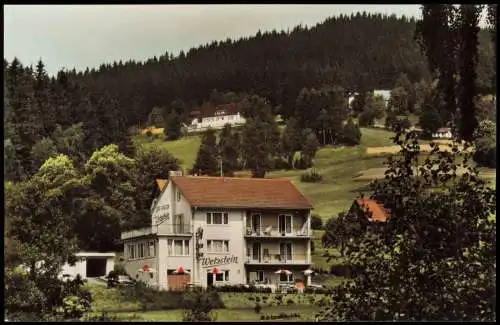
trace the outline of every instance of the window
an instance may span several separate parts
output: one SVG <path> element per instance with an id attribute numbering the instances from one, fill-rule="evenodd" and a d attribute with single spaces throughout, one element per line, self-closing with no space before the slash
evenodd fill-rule
<path id="1" fill-rule="evenodd" d="M 135 257 L 135 244 L 128 244 L 128 258 L 130 259 L 134 259 Z"/>
<path id="2" fill-rule="evenodd" d="M 264 272 L 262 271 L 252 271 L 254 272 L 250 272 L 250 281 L 261 282 L 265 281 L 264 280 Z"/>
<path id="3" fill-rule="evenodd" d="M 283 260 L 292 260 L 292 244 L 290 243 L 280 243 L 280 258 Z"/>
<path id="4" fill-rule="evenodd" d="M 224 224 L 228 224 L 228 213 L 216 212 L 209 212 L 208 214 L 207 212 L 207 216 L 206 220 L 207 224 L 213 224 L 217 225 Z"/>
<path id="5" fill-rule="evenodd" d="M 279 232 L 282 233 L 291 233 L 292 231 L 292 216 L 290 215 L 279 215 Z"/>
<path id="6" fill-rule="evenodd" d="M 229 252 L 229 241 L 227 240 L 207 240 L 207 252 L 214 253 L 225 253 Z"/>
<path id="7" fill-rule="evenodd" d="M 179 190 L 177 190 L 176 193 L 176 200 L 179 201 L 181 200 L 181 194 Z"/>
<path id="8" fill-rule="evenodd" d="M 143 243 L 139 243 L 138 246 L 138 254 L 137 258 L 144 258 L 145 256 L 145 244 Z"/>
<path id="9" fill-rule="evenodd" d="M 293 274 L 280 274 L 280 282 L 292 282 L 293 280 Z"/>
<path id="10" fill-rule="evenodd" d="M 218 274 L 216 274 L 216 278 L 215 280 L 216 282 L 220 282 L 229 281 L 229 271 L 227 270 L 224 271 Z"/>
<path id="11" fill-rule="evenodd" d="M 177 239 L 173 240 L 169 239 L 167 243 L 168 247 L 168 255 L 171 256 L 189 256 L 190 251 L 189 246 L 189 239 Z"/>
<path id="12" fill-rule="evenodd" d="M 149 241 L 148 244 L 148 257 L 154 257 L 155 255 L 155 241 Z"/>

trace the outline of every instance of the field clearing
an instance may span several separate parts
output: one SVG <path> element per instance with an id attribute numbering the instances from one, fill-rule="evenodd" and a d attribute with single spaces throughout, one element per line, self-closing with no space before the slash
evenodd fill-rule
<path id="1" fill-rule="evenodd" d="M 394 145 L 389 146 L 373 147 L 366 147 L 366 152 L 368 155 L 391 154 L 395 154 L 399 153 L 401 149 L 400 146 Z M 452 142 L 448 140 L 439 140 L 434 142 L 438 143 L 440 151 L 451 151 L 449 145 Z M 426 142 L 421 142 L 420 147 L 421 152 L 431 152 L 432 149 L 428 141 L 424 141 Z M 472 148 L 469 148 L 468 151 L 472 151 Z M 462 150 L 463 146 L 458 147 Z"/>
<path id="2" fill-rule="evenodd" d="M 379 168 L 372 168 L 362 171 L 358 177 L 354 178 L 358 181 L 367 181 L 367 182 L 375 180 L 384 178 L 386 169 L 384 166 Z M 496 179 L 496 169 L 486 168 L 480 168 L 480 177 L 487 180 L 492 180 Z M 463 167 L 458 167 L 457 171 L 457 175 L 460 176 L 464 174 L 468 170 Z"/>

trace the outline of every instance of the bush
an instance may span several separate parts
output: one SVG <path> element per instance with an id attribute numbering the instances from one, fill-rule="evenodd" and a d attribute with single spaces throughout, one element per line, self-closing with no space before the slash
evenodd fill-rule
<path id="1" fill-rule="evenodd" d="M 412 125 L 409 119 L 407 118 L 409 117 L 406 117 L 400 120 L 398 120 L 398 122 L 401 128 L 406 129 L 412 128 L 411 127 Z"/>
<path id="2" fill-rule="evenodd" d="M 359 126 L 364 127 L 372 126 L 374 125 L 375 115 L 371 110 L 366 110 L 361 113 L 358 118 L 358 122 Z"/>
<path id="3" fill-rule="evenodd" d="M 318 182 L 322 181 L 323 178 L 321 174 L 313 170 L 313 171 L 308 172 L 301 175 L 301 182 L 315 183 Z"/>
<path id="4" fill-rule="evenodd" d="M 394 125 L 398 122 L 397 114 L 394 112 L 390 111 L 387 115 L 385 121 L 385 128 L 391 130 L 392 130 Z"/>
<path id="5" fill-rule="evenodd" d="M 291 298 L 290 298 L 286 301 L 287 305 L 290 305 L 295 303 L 293 299 Z"/>
<path id="6" fill-rule="evenodd" d="M 290 169 L 291 167 L 286 160 L 285 160 L 280 157 L 276 157 L 274 160 L 274 169 L 281 170 L 283 169 L 286 170 Z"/>
<path id="7" fill-rule="evenodd" d="M 348 265 L 340 264 L 336 264 L 338 265 L 332 265 L 330 271 L 331 274 L 336 276 L 343 277 L 352 277 L 356 275 L 358 271 L 354 268 Z"/>
<path id="8" fill-rule="evenodd" d="M 353 120 L 354 119 L 349 118 L 346 124 L 343 129 L 342 134 L 343 142 L 347 145 L 352 146 L 360 144 L 361 135 L 361 131 L 360 130 L 359 125 L 355 124 Z"/>
<path id="9" fill-rule="evenodd" d="M 312 215 L 311 216 L 311 228 L 315 230 L 321 230 L 323 227 L 323 221 L 319 215 L 314 214 Z"/>
<path id="10" fill-rule="evenodd" d="M 224 308 L 223 303 L 217 291 L 213 290 L 204 291 L 198 288 L 196 289 L 185 293 L 182 299 L 181 298 L 183 308 L 187 310 L 183 318 L 184 321 L 215 321 L 215 319 L 211 312 L 212 309 Z"/>
<path id="11" fill-rule="evenodd" d="M 119 288 L 123 293 L 126 300 L 134 300 L 140 303 L 143 311 L 154 310 L 163 310 L 178 309 L 182 308 L 183 298 L 183 292 L 167 291 L 159 291 L 155 289 L 147 287 L 143 282 L 136 282 L 134 286 Z"/>
<path id="12" fill-rule="evenodd" d="M 262 308 L 261 305 L 257 302 L 255 305 L 254 309 L 255 313 L 259 314 Z"/>
<path id="13" fill-rule="evenodd" d="M 223 286 L 219 286 L 213 289 L 219 292 L 235 292 L 242 293 L 240 292 L 257 293 L 271 293 L 273 289 L 269 288 L 257 288 L 253 286 L 246 287 L 242 285 L 227 285 Z"/>
<path id="14" fill-rule="evenodd" d="M 125 265 L 120 263 L 115 263 L 114 268 L 115 273 L 118 275 L 128 275 L 128 274 L 125 268 Z"/>

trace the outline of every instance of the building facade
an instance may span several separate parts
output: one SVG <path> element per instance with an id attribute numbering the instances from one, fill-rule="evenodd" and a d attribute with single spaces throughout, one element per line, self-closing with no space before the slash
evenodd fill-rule
<path id="1" fill-rule="evenodd" d="M 162 289 L 179 289 L 189 284 L 205 287 L 213 285 L 229 285 L 258 283 L 276 285 L 283 283 L 293 283 L 297 280 L 307 282 L 303 272 L 311 266 L 311 245 L 310 212 L 313 206 L 288 179 L 262 179 L 184 176 L 171 176 L 152 208 L 152 226 L 121 234 L 124 245 L 127 272 L 132 276 Z"/>
<path id="2" fill-rule="evenodd" d="M 233 103 L 229 104 L 216 106 L 208 105 L 195 109 L 191 113 L 192 121 L 190 125 L 187 126 L 188 133 L 205 131 L 209 128 L 216 129 L 222 129 L 227 124 L 234 126 L 239 126 L 245 124 L 246 120 L 241 114 L 242 108 L 239 103 Z"/>

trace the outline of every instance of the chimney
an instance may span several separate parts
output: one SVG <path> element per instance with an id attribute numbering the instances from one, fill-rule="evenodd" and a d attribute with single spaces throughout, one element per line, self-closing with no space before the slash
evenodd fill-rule
<path id="1" fill-rule="evenodd" d="M 182 171 L 169 171 L 169 175 L 170 177 L 175 176 L 183 176 L 183 175 Z"/>

